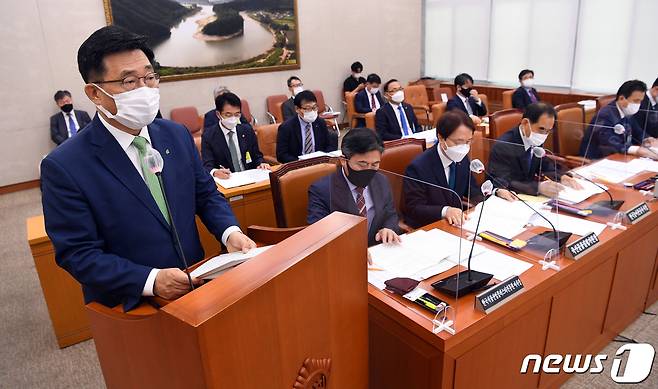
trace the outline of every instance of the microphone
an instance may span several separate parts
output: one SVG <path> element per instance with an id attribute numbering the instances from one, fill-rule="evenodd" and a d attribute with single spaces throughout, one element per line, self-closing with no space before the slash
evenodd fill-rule
<path id="1" fill-rule="evenodd" d="M 609 201 L 601 201 L 594 203 L 594 207 L 595 206 L 617 210 L 623 205 L 624 201 L 622 200 L 614 200 L 612 195 L 607 188 L 580 174 L 574 171 L 572 171 L 565 173 L 570 177 L 574 178 L 578 177 L 594 185 L 605 192 L 609 196 Z"/>
<path id="2" fill-rule="evenodd" d="M 176 249 L 184 267 L 185 273 L 186 273 L 191 290 L 195 289 L 191 278 L 188 265 L 175 224 L 165 190 L 161 174 L 164 166 L 164 161 L 161 155 L 158 151 L 147 144 L 148 146 L 143 161 L 148 170 L 156 176 L 162 192 L 167 211 L 170 216 L 171 230 Z"/>
<path id="3" fill-rule="evenodd" d="M 472 242 L 467 263 L 468 275 L 468 281 L 472 283 L 473 273 L 475 273 L 471 270 L 471 261 L 472 257 L 477 234 L 478 234 L 479 227 L 482 216 L 484 210 L 484 206 L 488 197 L 493 193 L 493 184 L 488 180 L 481 185 L 481 190 L 485 197 L 483 201 L 478 219 L 474 233 L 474 237 Z M 493 276 L 493 275 L 485 273 L 475 272 L 476 273 L 481 273 L 475 275 L 481 277 L 480 275 L 488 275 L 489 277 L 486 282 L 483 286 L 486 285 Z"/>

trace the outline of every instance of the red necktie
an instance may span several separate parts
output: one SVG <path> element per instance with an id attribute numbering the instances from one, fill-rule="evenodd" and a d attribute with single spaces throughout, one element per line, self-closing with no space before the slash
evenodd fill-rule
<path id="1" fill-rule="evenodd" d="M 371 108 L 374 109 L 376 108 L 376 103 L 374 95 L 375 94 L 371 94 Z"/>
<path id="2" fill-rule="evenodd" d="M 364 188 L 357 187 L 356 189 L 357 195 L 356 203 L 359 214 L 363 217 L 367 217 L 367 213 L 364 195 L 363 196 Z"/>

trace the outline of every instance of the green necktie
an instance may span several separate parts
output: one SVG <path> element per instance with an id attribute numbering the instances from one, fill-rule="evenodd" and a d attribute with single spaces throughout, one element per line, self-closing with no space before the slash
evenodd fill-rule
<path id="1" fill-rule="evenodd" d="M 147 142 L 146 138 L 140 136 L 136 136 L 132 143 L 138 150 L 140 164 L 143 174 L 146 183 L 155 201 L 167 222 L 170 223 L 170 219 L 165 202 L 163 192 L 156 175 L 147 168 L 144 163 L 144 158 L 146 154 L 147 146 Z"/>

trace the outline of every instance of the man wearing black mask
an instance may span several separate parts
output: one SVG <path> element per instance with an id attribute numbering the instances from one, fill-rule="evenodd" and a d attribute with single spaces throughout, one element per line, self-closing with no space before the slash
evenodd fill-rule
<path id="1" fill-rule="evenodd" d="M 66 90 L 58 90 L 54 96 L 54 100 L 62 112 L 55 114 L 50 117 L 50 131 L 53 142 L 59 145 L 70 137 L 74 136 L 90 122 L 92 122 L 87 112 L 79 110 L 73 110 L 73 103 L 71 93 Z"/>
<path id="2" fill-rule="evenodd" d="M 382 154 L 384 150 L 382 141 L 376 133 L 369 129 L 363 128 L 356 128 L 350 130 L 343 138 L 341 148 L 344 158 L 336 172 L 317 181 L 310 186 L 308 193 L 308 213 L 307 220 L 310 225 L 335 211 L 364 216 L 368 221 L 368 245 L 372 246 L 378 243 L 396 243 L 400 241 L 398 234 L 398 218 L 395 208 L 391 189 L 387 178 L 382 174 L 378 172 Z"/>

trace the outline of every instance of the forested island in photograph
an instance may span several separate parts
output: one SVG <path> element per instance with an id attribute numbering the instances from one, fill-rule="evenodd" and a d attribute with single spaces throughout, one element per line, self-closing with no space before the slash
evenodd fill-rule
<path id="1" fill-rule="evenodd" d="M 269 69 L 299 68 L 299 57 L 297 35 L 297 19 L 294 0 L 104 0 L 108 17 L 108 23 L 112 23 L 148 37 L 161 75 L 169 78 L 215 76 L 227 71 L 263 71 Z"/>

